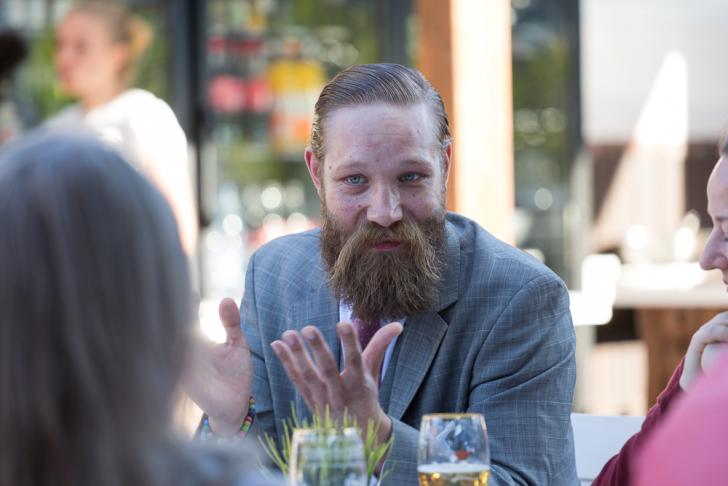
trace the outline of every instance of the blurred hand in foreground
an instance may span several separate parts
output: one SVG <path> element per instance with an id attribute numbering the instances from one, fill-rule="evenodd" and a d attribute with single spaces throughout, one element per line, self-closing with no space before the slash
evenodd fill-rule
<path id="1" fill-rule="evenodd" d="M 248 411 L 248 401 L 251 395 L 252 383 L 252 362 L 248 344 L 240 324 L 240 315 L 238 307 L 234 300 L 226 298 L 219 303 L 219 315 L 226 334 L 226 342 L 219 344 L 199 339 L 194 344 L 193 360 L 184 378 L 185 390 L 193 401 L 208 415 L 210 426 L 213 432 L 220 435 L 233 435 L 240 429 Z"/>
<path id="2" fill-rule="evenodd" d="M 692 338 L 686 354 L 684 367 L 680 380 L 680 385 L 683 390 L 688 390 L 696 378 L 711 365 L 726 346 L 728 342 L 728 312 L 723 312 L 718 314 L 696 331 Z"/>

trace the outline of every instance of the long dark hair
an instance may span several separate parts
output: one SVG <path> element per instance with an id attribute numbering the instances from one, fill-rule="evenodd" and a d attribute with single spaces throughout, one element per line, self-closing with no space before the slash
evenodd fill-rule
<path id="1" fill-rule="evenodd" d="M 116 153 L 84 137 L 41 133 L 12 146 L 0 155 L 0 486 L 49 485 L 142 485 L 169 484 L 168 458 L 159 451 L 169 450 L 171 398 L 178 380 L 191 319 L 189 274 L 171 210 L 159 192 Z"/>

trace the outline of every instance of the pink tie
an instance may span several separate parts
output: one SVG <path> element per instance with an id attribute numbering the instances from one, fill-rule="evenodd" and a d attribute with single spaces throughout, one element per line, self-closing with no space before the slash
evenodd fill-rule
<path id="1" fill-rule="evenodd" d="M 353 319 L 353 324 L 357 332 L 362 351 L 364 350 L 374 335 L 379 329 L 380 327 L 378 322 L 366 322 L 356 318 Z"/>

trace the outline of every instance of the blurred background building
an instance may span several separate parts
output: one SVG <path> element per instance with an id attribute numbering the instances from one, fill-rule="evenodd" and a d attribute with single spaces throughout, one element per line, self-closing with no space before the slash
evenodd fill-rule
<path id="1" fill-rule="evenodd" d="M 687 346 L 686 338 L 728 299 L 695 264 L 707 225 L 705 183 L 716 157 L 715 143 L 728 118 L 728 101 L 720 50 L 728 36 L 720 21 L 728 16 L 728 4 L 720 0 L 686 3 L 681 0 L 562 0 L 205 0 L 126 0 L 155 30 L 155 42 L 144 60 L 137 85 L 162 97 L 172 106 L 189 139 L 201 227 L 197 283 L 203 297 L 200 319 L 210 337 L 220 338 L 222 330 L 216 326 L 216 300 L 223 296 L 241 296 L 247 259 L 258 246 L 275 237 L 316 226 L 320 205 L 303 163 L 303 150 L 308 142 L 314 102 L 323 84 L 341 69 L 354 63 L 393 62 L 419 67 L 443 95 L 453 127 L 455 161 L 448 198 L 449 207 L 475 219 L 501 237 L 539 257 L 573 288 L 573 309 L 578 332 L 580 369 L 576 409 L 600 413 L 643 413 Z M 68 103 L 53 80 L 53 27 L 72 2 L 68 0 L 6 0 L 0 4 L 0 29 L 14 28 L 24 36 L 31 52 L 12 80 L 3 82 L 0 104 L 0 133 L 5 141 L 38 124 Z"/>

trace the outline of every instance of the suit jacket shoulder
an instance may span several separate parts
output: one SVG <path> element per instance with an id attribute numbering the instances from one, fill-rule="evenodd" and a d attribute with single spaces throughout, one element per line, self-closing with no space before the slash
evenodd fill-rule
<path id="1" fill-rule="evenodd" d="M 274 288 L 278 298 L 284 298 L 288 295 L 308 291 L 325 283 L 325 271 L 320 252 L 320 229 L 316 228 L 305 232 L 284 236 L 271 241 L 260 248 L 253 256 L 254 266 L 256 273 L 255 280 L 256 284 L 264 280 L 266 288 Z"/>
<path id="2" fill-rule="evenodd" d="M 561 292 L 566 292 L 566 287 L 557 275 L 531 255 L 496 238 L 475 222 L 461 215 L 450 213 L 448 217 L 448 232 L 456 236 L 459 248 L 459 288 L 458 295 L 460 299 L 476 294 L 486 292 L 492 297 L 511 297 L 526 285 L 553 285 L 561 288 Z M 452 262 L 455 258 L 451 250 L 448 255 L 448 262 Z"/>

